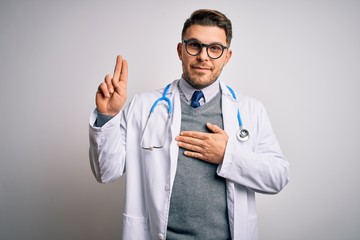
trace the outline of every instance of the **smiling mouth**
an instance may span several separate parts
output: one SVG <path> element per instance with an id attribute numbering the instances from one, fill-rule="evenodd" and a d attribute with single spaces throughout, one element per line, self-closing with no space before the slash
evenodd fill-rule
<path id="1" fill-rule="evenodd" d="M 192 66 L 193 69 L 201 71 L 210 71 L 211 69 L 212 68 L 197 66 Z"/>

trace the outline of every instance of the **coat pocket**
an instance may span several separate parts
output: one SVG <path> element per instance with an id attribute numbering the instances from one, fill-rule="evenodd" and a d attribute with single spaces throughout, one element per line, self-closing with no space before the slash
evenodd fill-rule
<path id="1" fill-rule="evenodd" d="M 131 216 L 126 214 L 123 214 L 123 239 L 130 240 L 150 240 L 150 235 L 148 225 L 148 219 L 144 217 Z"/>

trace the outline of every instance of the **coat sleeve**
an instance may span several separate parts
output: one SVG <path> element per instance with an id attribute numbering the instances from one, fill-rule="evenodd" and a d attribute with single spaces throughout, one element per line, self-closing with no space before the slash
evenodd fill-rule
<path id="1" fill-rule="evenodd" d="M 228 141 L 223 162 L 218 168 L 217 174 L 235 183 L 243 185 L 253 191 L 268 194 L 275 194 L 281 191 L 289 181 L 289 164 L 282 154 L 280 147 L 272 129 L 270 121 L 263 105 L 259 102 L 255 102 L 255 104 L 248 113 L 252 113 L 251 122 L 252 120 L 251 135 L 252 141 L 244 143 L 239 142 L 233 133 Z"/>
<path id="2" fill-rule="evenodd" d="M 95 177 L 99 182 L 104 183 L 112 182 L 121 176 L 125 172 L 126 138 L 126 124 L 124 120 L 124 112 L 123 110 L 101 127 L 95 127 L 94 124 L 97 118 L 97 110 L 95 109 L 90 116 L 89 131 L 89 139 L 90 145 L 89 152 L 89 156 L 91 168 Z"/>

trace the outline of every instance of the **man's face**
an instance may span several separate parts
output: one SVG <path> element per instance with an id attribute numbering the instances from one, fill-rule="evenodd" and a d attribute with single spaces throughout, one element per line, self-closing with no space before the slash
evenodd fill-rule
<path id="1" fill-rule="evenodd" d="M 182 62 L 183 74 L 183 78 L 191 85 L 195 88 L 200 89 L 210 85 L 217 80 L 223 68 L 228 61 L 231 57 L 232 53 L 230 49 L 225 49 L 222 56 L 217 59 L 211 59 L 208 55 L 205 47 L 201 50 L 200 54 L 196 56 L 192 56 L 188 54 L 185 48 L 185 43 L 179 43 L 177 47 L 178 55 Z M 193 39 L 197 40 L 204 44 L 220 43 L 224 46 L 227 46 L 226 41 L 226 35 L 224 30 L 218 27 L 214 26 L 209 26 L 193 25 L 187 29 L 184 36 L 184 40 Z"/>

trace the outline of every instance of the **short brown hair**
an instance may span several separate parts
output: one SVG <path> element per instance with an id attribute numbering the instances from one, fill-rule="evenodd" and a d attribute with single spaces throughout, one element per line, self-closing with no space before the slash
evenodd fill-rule
<path id="1" fill-rule="evenodd" d="M 182 32 L 182 38 L 183 40 L 186 30 L 191 26 L 197 24 L 197 25 L 208 26 L 216 26 L 224 30 L 226 35 L 226 40 L 229 47 L 231 42 L 232 36 L 232 26 L 231 22 L 224 14 L 220 12 L 215 10 L 205 9 L 199 9 L 191 14 L 190 18 L 187 19 L 184 24 Z"/>

